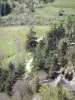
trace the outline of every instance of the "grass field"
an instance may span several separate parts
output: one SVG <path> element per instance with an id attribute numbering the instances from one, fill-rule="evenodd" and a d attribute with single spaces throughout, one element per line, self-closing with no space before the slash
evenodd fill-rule
<path id="1" fill-rule="evenodd" d="M 73 16 L 74 20 L 75 18 L 75 0 L 56 0 L 52 3 L 49 3 L 45 5 L 44 6 L 44 7 L 40 9 L 40 8 L 37 9 L 36 12 L 37 10 L 37 15 L 41 17 L 43 17 L 47 19 L 52 23 L 54 22 L 55 23 L 60 22 L 66 18 L 70 15 Z M 62 9 L 64 11 L 63 14 L 63 16 L 59 16 L 59 11 Z"/>
<path id="2" fill-rule="evenodd" d="M 38 24 L 37 25 L 40 23 L 41 23 L 44 25 L 42 26 L 35 26 L 34 29 L 37 34 L 36 36 L 39 38 L 40 36 L 44 35 L 47 30 L 49 30 L 49 26 L 51 26 L 51 23 L 56 23 L 64 21 L 62 22 L 67 23 L 67 20 L 66 20 L 69 15 L 71 15 L 74 20 L 75 20 L 75 0 L 55 0 L 55 2 L 46 4 L 45 5 L 44 3 L 42 8 L 37 8 L 35 13 L 34 16 L 35 16 L 34 18 L 35 24 L 37 20 Z M 1 58 L 3 56 L 5 60 L 4 61 L 8 63 L 9 62 L 13 60 L 14 58 L 15 60 L 17 56 L 21 56 L 24 55 L 25 43 L 26 39 L 26 35 L 28 32 L 29 31 L 29 27 L 27 26 L 11 26 L 9 27 L 1 27 L 0 30 L 0 54 Z M 63 16 L 59 16 L 58 13 L 62 8 L 64 12 L 63 11 Z M 26 55 L 26 59 L 30 59 L 28 58 L 32 57 L 25 54 Z M 3 19 L 8 18 L 8 16 L 4 16 L 6 17 L 3 17 Z M 47 25 L 48 26 L 44 26 L 46 23 Z M 11 22 L 11 24 L 13 20 L 14 23 L 14 21 L 13 19 Z M 23 14 L 22 17 L 23 19 Z M 25 17 L 24 19 L 26 20 Z M 21 20 L 20 18 L 19 21 Z M 26 54 L 26 51 L 25 52 Z"/>
<path id="3" fill-rule="evenodd" d="M 68 8 L 75 9 L 75 0 L 55 0 L 55 1 L 52 5 L 56 7 L 64 8 Z"/>
<path id="4" fill-rule="evenodd" d="M 19 27 L 1 27 L 0 30 L 0 56 L 1 54 L 4 58 L 3 66 L 4 64 L 5 66 L 4 62 L 8 64 L 10 61 L 14 60 L 14 62 L 17 56 L 18 60 L 20 57 L 20 60 L 22 55 L 23 57 L 25 53 L 26 58 L 26 62 L 31 56 L 32 55 L 27 55 L 26 50 L 25 52 L 25 47 L 26 35 L 29 31 L 29 27 L 27 26 L 22 26 L 24 27 L 21 26 Z M 47 30 L 48 32 L 49 28 L 48 26 L 35 26 L 34 29 L 37 34 L 35 35 L 39 38 L 41 36 L 43 36 L 46 32 Z"/>

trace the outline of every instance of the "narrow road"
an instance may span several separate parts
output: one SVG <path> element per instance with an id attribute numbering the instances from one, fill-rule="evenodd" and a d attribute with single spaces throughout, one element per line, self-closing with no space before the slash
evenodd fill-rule
<path id="1" fill-rule="evenodd" d="M 31 58 L 26 64 L 26 68 L 29 73 L 31 69 L 31 66 L 30 66 L 33 60 L 33 58 Z M 43 41 L 43 36 L 41 36 L 41 37 L 37 39 L 37 42 L 41 41 L 42 39 Z"/>

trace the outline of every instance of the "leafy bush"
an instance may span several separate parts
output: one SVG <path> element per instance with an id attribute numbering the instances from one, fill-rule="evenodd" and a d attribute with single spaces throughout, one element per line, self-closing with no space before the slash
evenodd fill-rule
<path id="1" fill-rule="evenodd" d="M 58 14 L 59 16 L 63 16 L 63 11 L 61 10 L 59 10 Z"/>

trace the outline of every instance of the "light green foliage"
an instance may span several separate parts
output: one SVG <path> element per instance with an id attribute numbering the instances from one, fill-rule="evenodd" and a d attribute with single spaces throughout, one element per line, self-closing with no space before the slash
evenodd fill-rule
<path id="1" fill-rule="evenodd" d="M 40 90 L 39 95 L 43 96 L 42 97 L 42 100 L 74 100 L 74 94 L 75 93 L 69 92 L 66 90 L 62 88 L 64 87 L 60 86 L 59 86 L 55 88 L 53 87 L 49 84 L 50 85 L 46 85 L 41 89 Z"/>
<path id="2" fill-rule="evenodd" d="M 44 86 L 41 90 L 40 88 L 40 93 L 38 93 L 42 96 L 42 100 L 58 100 L 56 88 L 55 90 L 51 85 L 51 87 L 48 85 Z"/>

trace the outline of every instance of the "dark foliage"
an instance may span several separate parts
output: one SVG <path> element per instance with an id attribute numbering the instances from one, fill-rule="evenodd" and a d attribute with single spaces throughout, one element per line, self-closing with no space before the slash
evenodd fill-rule
<path id="1" fill-rule="evenodd" d="M 37 37 L 34 35 L 36 35 L 36 31 L 35 33 L 32 27 L 27 35 L 26 46 L 26 50 L 30 52 L 34 51 L 36 46 L 37 46 L 38 42 L 37 44 Z"/>
<path id="2" fill-rule="evenodd" d="M 61 23 L 59 26 L 54 25 L 52 29 L 51 30 L 47 32 L 47 34 L 46 38 L 39 42 L 35 50 L 34 55 L 34 61 L 33 62 L 34 68 L 41 69 L 42 71 L 42 69 L 46 71 L 48 74 L 49 72 L 49 70 L 54 71 L 55 71 L 58 66 L 58 62 L 57 51 L 58 47 L 57 49 L 58 42 L 60 39 L 64 37 L 65 33 L 65 29 Z M 67 50 L 67 45 L 68 44 L 64 43 L 64 47 L 65 45 Z"/>
<path id="3" fill-rule="evenodd" d="M 61 52 L 62 56 L 65 56 L 67 52 L 68 47 L 67 42 L 63 42 L 61 48 Z"/>
<path id="4" fill-rule="evenodd" d="M 22 79 L 22 77 L 25 72 L 24 65 L 23 64 L 19 64 L 19 65 L 16 69 L 15 67 L 11 62 L 9 65 L 9 69 L 5 70 L 7 69 L 2 69 L 1 67 L 0 72 L 0 92 L 7 92 L 11 97 L 12 93 L 11 90 L 12 92 L 12 88 L 15 83 L 18 79 Z"/>
<path id="5" fill-rule="evenodd" d="M 9 67 L 10 70 L 14 70 L 15 66 L 12 62 L 10 62 Z"/>
<path id="6" fill-rule="evenodd" d="M 66 80 L 67 78 L 69 82 L 70 81 L 73 79 L 73 73 L 69 74 L 68 72 L 65 76 Z"/>
<path id="7" fill-rule="evenodd" d="M 5 16 L 9 14 L 10 12 L 11 14 L 12 9 L 13 8 L 11 8 L 9 3 L 0 3 L 0 10 L 1 8 L 0 14 L 1 16 Z"/>

